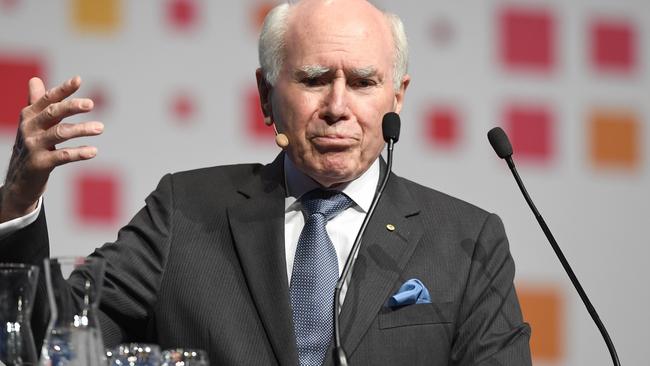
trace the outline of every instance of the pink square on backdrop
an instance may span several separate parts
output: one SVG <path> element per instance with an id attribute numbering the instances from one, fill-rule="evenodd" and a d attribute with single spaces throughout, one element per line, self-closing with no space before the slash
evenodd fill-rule
<path id="1" fill-rule="evenodd" d="M 87 94 L 89 98 L 93 100 L 94 105 L 93 112 L 96 113 L 102 113 L 107 110 L 110 106 L 110 102 L 109 95 L 105 86 L 101 85 L 95 85 Z"/>
<path id="2" fill-rule="evenodd" d="M 456 146 L 459 140 L 460 128 L 459 124 L 460 122 L 457 111 L 453 108 L 448 106 L 433 106 L 426 115 L 427 135 L 430 141 L 437 145 L 448 147 Z"/>
<path id="3" fill-rule="evenodd" d="M 199 10 L 196 0 L 169 0 L 167 3 L 167 12 L 168 22 L 175 28 L 181 30 L 186 30 L 192 27 L 197 23 Z"/>
<path id="4" fill-rule="evenodd" d="M 13 10 L 17 5 L 19 1 L 20 0 L 0 0 L 0 9 L 1 7 L 3 11 L 8 11 L 6 12 Z"/>
<path id="5" fill-rule="evenodd" d="M 592 23 L 591 28 L 591 54 L 592 64 L 598 69 L 602 71 L 612 71 L 631 72 L 636 68 L 637 60 L 637 40 L 636 31 L 631 23 L 623 21 L 615 21 L 599 20 Z"/>
<path id="6" fill-rule="evenodd" d="M 531 105 L 513 105 L 507 108 L 505 115 L 505 128 L 510 138 L 513 148 L 515 159 L 519 157 L 526 159 L 540 161 L 547 161 L 551 159 L 553 152 L 553 116 L 551 111 L 547 106 Z"/>
<path id="7" fill-rule="evenodd" d="M 6 134 L 14 137 L 20 118 L 20 112 L 28 103 L 28 82 L 30 78 L 37 76 L 43 78 L 43 62 L 39 58 L 31 57 L 22 57 L 9 54 L 1 54 L 0 59 L 0 101 L 0 134 Z"/>
<path id="8" fill-rule="evenodd" d="M 75 213 L 78 221 L 82 223 L 109 225 L 113 224 L 118 220 L 120 201 L 120 185 L 114 172 L 86 172 L 79 175 L 74 183 L 76 198 L 76 202 Z"/>
<path id="9" fill-rule="evenodd" d="M 553 15 L 549 10 L 533 8 L 507 7 L 500 13 L 500 50 L 501 60 L 507 68 L 528 69 L 547 72 L 551 70 L 555 64 L 555 20 Z"/>
<path id="10" fill-rule="evenodd" d="M 179 91 L 171 98 L 171 112 L 176 121 L 181 122 L 189 122 L 195 114 L 197 107 L 192 93 L 184 91 Z"/>

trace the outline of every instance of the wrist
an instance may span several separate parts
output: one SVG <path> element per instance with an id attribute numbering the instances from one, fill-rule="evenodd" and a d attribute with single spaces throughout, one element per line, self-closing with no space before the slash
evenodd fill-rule
<path id="1" fill-rule="evenodd" d="M 9 221 L 16 218 L 24 216 L 32 212 L 36 209 L 38 203 L 38 199 L 34 201 L 32 200 L 24 200 L 19 198 L 18 195 L 12 193 L 9 187 L 4 186 L 0 188 L 0 223 Z"/>

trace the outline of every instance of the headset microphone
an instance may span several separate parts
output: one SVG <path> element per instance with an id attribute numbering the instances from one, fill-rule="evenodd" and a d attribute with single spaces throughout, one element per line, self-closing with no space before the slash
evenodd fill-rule
<path id="1" fill-rule="evenodd" d="M 289 141 L 287 136 L 283 133 L 279 133 L 276 126 L 270 116 L 265 116 L 264 119 L 264 124 L 268 126 L 273 126 L 274 131 L 275 135 L 275 141 L 276 145 L 282 149 L 284 149 L 289 145 Z"/>

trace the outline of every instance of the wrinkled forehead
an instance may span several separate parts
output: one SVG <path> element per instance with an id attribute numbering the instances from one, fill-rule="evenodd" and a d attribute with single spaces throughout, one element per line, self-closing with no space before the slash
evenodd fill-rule
<path id="1" fill-rule="evenodd" d="M 379 68 L 392 67 L 395 52 L 393 38 L 389 24 L 383 13 L 364 1 L 352 0 L 348 3 L 342 1 L 322 2 L 324 1 L 309 2 L 309 6 L 302 6 L 300 2 L 289 14 L 286 38 L 285 55 L 290 67 L 303 66 L 295 64 L 318 64 L 330 67 L 345 63 L 349 66 L 362 67 L 373 66 Z"/>

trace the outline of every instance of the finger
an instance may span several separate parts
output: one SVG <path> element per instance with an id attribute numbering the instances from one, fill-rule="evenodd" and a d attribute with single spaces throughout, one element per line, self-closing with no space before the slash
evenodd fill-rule
<path id="1" fill-rule="evenodd" d="M 75 98 L 73 99 L 67 100 L 51 104 L 38 114 L 30 125 L 42 129 L 47 129 L 58 123 L 63 119 L 70 116 L 91 111 L 94 106 L 93 100 L 86 98 Z"/>
<path id="2" fill-rule="evenodd" d="M 28 84 L 29 88 L 29 105 L 33 104 L 45 94 L 45 87 L 43 82 L 39 77 L 34 77 L 29 80 Z"/>
<path id="3" fill-rule="evenodd" d="M 61 101 L 78 90 L 81 84 L 81 79 L 78 75 L 57 86 L 42 93 L 32 105 L 31 108 L 35 113 L 39 113 L 48 106 Z M 33 95 L 38 97 L 38 92 Z M 30 101 L 31 99 L 31 89 L 30 91 Z M 37 92 L 38 88 L 34 91 Z"/>
<path id="4" fill-rule="evenodd" d="M 42 157 L 38 160 L 42 162 L 43 165 L 38 168 L 51 170 L 58 166 L 77 161 L 86 160 L 93 158 L 97 155 L 97 148 L 93 146 L 80 146 L 78 147 L 70 147 L 62 148 L 51 151 L 44 152 Z"/>
<path id="5" fill-rule="evenodd" d="M 96 121 L 88 121 L 90 122 L 78 123 L 79 124 L 61 123 L 57 124 L 51 127 L 44 133 L 40 136 L 40 145 L 44 148 L 49 148 L 72 139 L 82 137 L 95 136 L 101 134 L 103 131 L 104 127 L 103 123 Z"/>

